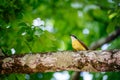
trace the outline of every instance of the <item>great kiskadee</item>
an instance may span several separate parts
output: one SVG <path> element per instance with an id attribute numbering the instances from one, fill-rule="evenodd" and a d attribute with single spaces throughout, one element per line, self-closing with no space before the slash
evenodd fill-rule
<path id="1" fill-rule="evenodd" d="M 72 35 L 69 36 L 71 36 L 72 44 L 73 49 L 77 51 L 84 50 L 88 50 L 87 46 L 81 41 L 79 39 L 78 40 L 76 36 Z"/>

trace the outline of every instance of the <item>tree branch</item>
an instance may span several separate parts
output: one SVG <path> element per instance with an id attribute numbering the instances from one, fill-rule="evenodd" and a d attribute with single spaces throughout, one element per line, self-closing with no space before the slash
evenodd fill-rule
<path id="1" fill-rule="evenodd" d="M 116 30 L 111 33 L 111 34 L 104 38 L 102 38 L 96 42 L 93 42 L 90 47 L 91 50 L 94 50 L 100 47 L 104 44 L 112 41 L 115 39 L 119 36 L 120 36 L 120 28 Z"/>
<path id="2" fill-rule="evenodd" d="M 48 53 L 42 54 L 43 53 L 37 54 L 31 54 L 19 55 L 15 55 L 7 57 L 1 56 L 0 59 L 0 73 L 3 74 L 8 73 L 26 73 L 43 72 L 52 72 L 65 70 L 80 71 L 98 72 L 105 71 L 120 71 L 120 50 L 102 51 L 93 51 L 89 50 L 87 51 L 83 51 L 75 52 L 71 51 L 55 52 Z"/>

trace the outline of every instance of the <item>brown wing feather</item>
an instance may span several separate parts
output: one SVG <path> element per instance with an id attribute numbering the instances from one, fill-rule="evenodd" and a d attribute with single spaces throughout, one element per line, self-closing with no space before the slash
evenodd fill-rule
<path id="1" fill-rule="evenodd" d="M 78 40 L 85 48 L 87 51 L 88 49 L 88 48 L 82 41 Z"/>

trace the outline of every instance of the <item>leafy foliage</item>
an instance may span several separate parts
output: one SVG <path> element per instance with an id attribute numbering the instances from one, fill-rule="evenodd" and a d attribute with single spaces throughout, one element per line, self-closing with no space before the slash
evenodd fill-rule
<path id="1" fill-rule="evenodd" d="M 107 36 L 111 32 L 118 28 L 120 28 L 120 1 L 118 0 L 103 0 L 105 1 L 97 0 L 83 0 L 79 1 L 63 0 L 65 1 L 59 0 L 0 0 L 0 48 L 4 54 L 8 55 L 12 55 L 15 51 L 15 54 L 22 54 L 26 53 L 43 52 L 51 51 L 66 50 L 72 50 L 71 43 L 69 36 L 70 34 L 74 34 L 83 41 L 84 41 L 89 47 L 91 43 L 96 41 L 103 37 Z M 32 74 L 29 76 L 31 80 L 33 79 L 35 80 L 39 79 L 48 80 L 52 77 L 53 73 L 35 73 L 37 74 Z M 116 74 L 112 75 L 113 73 L 104 73 L 106 74 L 98 73 L 91 73 L 94 75 L 93 79 L 98 79 L 98 80 L 103 78 L 104 75 L 107 75 L 109 80 L 112 78 L 116 77 L 116 80 L 120 79 L 118 75 L 120 73 L 115 73 Z M 0 75 L 3 77 L 0 77 L 2 79 L 10 79 L 14 80 L 18 79 L 23 80 L 25 79 L 25 75 L 16 74 L 13 74 L 9 75 Z M 108 49 L 112 49 L 119 48 L 120 44 L 117 43 L 120 42 L 119 38 L 114 41 L 108 44 L 110 44 L 110 45 Z M 42 78 L 36 77 L 38 75 L 42 75 L 43 77 Z M 96 78 L 96 76 L 100 77 L 101 78 Z"/>

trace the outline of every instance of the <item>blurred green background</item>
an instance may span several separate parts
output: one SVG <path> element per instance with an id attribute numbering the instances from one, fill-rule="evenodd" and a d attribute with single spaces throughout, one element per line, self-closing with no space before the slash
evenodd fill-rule
<path id="1" fill-rule="evenodd" d="M 73 34 L 75 35 L 80 39 L 88 46 L 100 39 L 100 38 L 108 36 L 110 33 L 119 28 L 120 28 L 120 1 L 118 0 L 0 0 L 0 48 L 2 52 L 6 55 L 19 54 L 29 53 L 42 52 L 59 51 L 68 50 L 72 50 L 70 36 L 68 35 Z M 71 71 L 67 72 L 68 71 L 62 71 L 64 72 L 50 73 L 45 73 L 23 74 L 14 74 L 0 75 L 0 80 L 69 80 L 70 77 L 72 73 Z M 107 72 L 105 73 L 85 73 L 93 76 L 91 80 L 120 80 L 120 73 L 118 72 Z M 115 40 L 109 43 L 108 43 L 106 47 L 101 47 L 98 49 L 119 49 L 120 45 L 120 44 L 117 44 L 120 42 L 120 38 L 116 38 Z M 58 75 L 57 76 L 66 76 L 68 77 L 64 79 L 60 79 L 56 78 L 56 75 L 56 74 L 60 74 Z M 81 80 L 85 80 L 84 77 L 85 74 L 81 74 L 80 79 Z"/>

